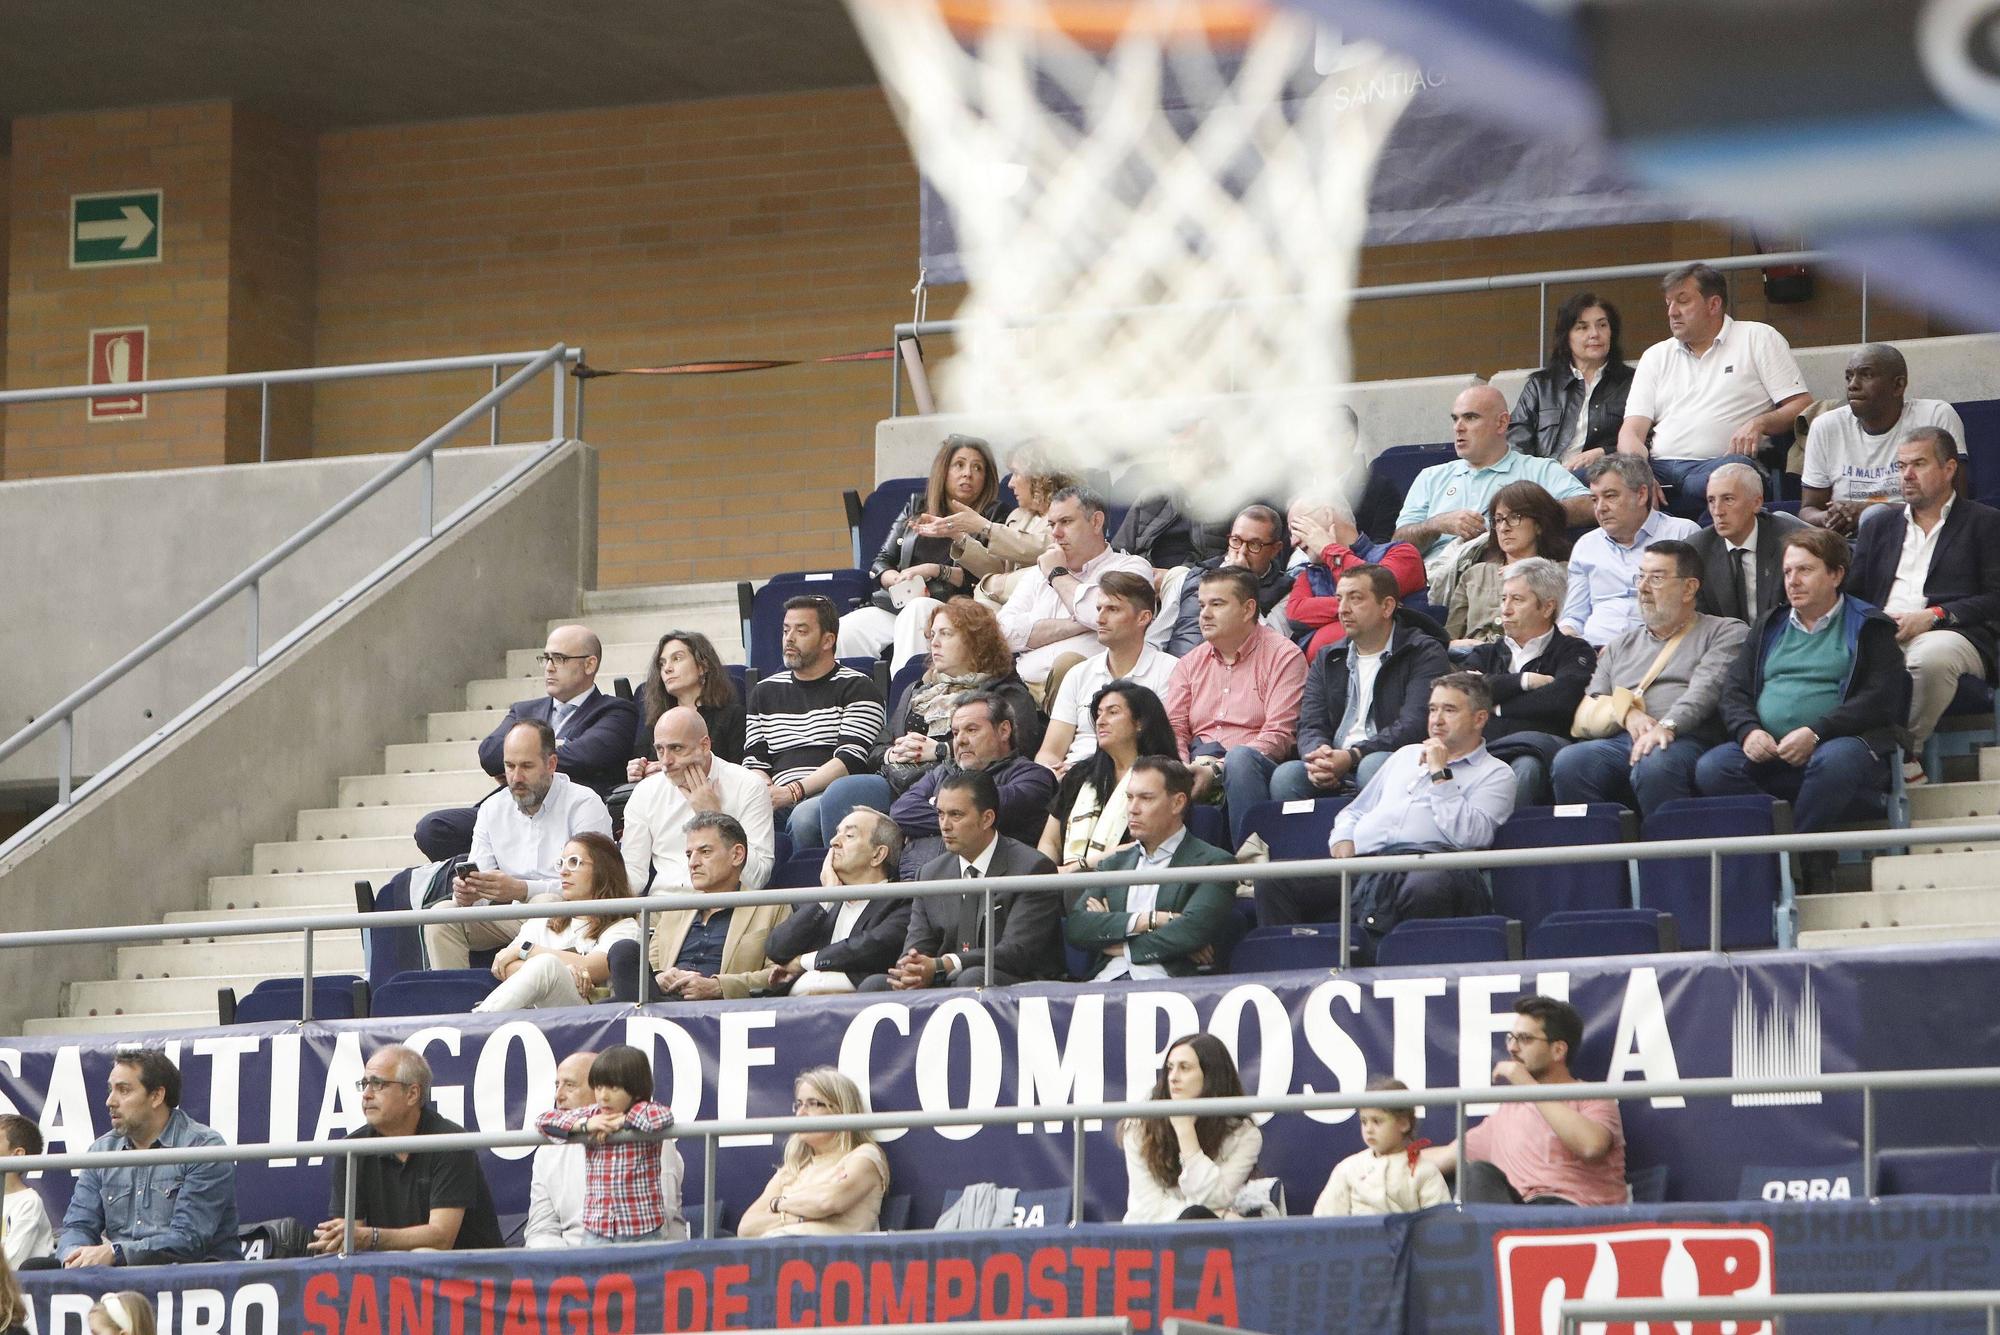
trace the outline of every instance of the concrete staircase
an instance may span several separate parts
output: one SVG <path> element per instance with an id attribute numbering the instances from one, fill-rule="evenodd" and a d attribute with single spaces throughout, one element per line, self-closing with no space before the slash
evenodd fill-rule
<path id="1" fill-rule="evenodd" d="M 1842 884 L 1855 884 L 1851 891 L 1799 897 L 1799 945 L 1808 949 L 1992 938 L 2000 942 L 2000 842 L 1915 844 L 1908 853 L 1882 854 L 1861 865 L 1843 866 Z M 1909 790 L 1913 827 L 1956 825 L 2000 825 L 2000 746 L 1981 750 L 1972 769 L 1960 781 L 1925 784 Z"/>
<path id="2" fill-rule="evenodd" d="M 377 884 L 423 859 L 411 835 L 417 819 L 434 808 L 474 803 L 495 786 L 477 762 L 477 745 L 512 703 L 540 693 L 539 644 L 508 651 L 499 675 L 466 683 L 463 709 L 430 714 L 412 727 L 413 741 L 387 745 L 378 773 L 329 778 L 333 805 L 298 812 L 293 840 L 257 844 L 248 852 L 247 874 L 212 877 L 202 910 L 167 914 L 166 923 L 203 921 L 229 916 L 277 917 L 354 911 L 356 880 Z M 262 979 L 298 975 L 303 967 L 300 933 L 252 937 L 191 937 L 118 949 L 116 978 L 68 983 L 61 1015 L 27 1020 L 26 1035 L 151 1032 L 216 1024 L 218 988 L 230 986 L 242 997 Z M 598 684 L 608 692 L 621 675 L 638 687 L 660 635 L 673 628 L 708 634 L 726 663 L 742 661 L 741 631 L 733 583 L 600 591 L 586 594 L 576 616 L 551 619 L 550 627 L 580 620 L 596 631 L 606 647 Z M 315 974 L 360 973 L 363 965 L 360 932 L 315 933 Z"/>

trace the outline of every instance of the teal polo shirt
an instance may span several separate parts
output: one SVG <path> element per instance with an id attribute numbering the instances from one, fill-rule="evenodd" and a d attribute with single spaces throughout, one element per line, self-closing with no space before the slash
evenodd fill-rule
<path id="1" fill-rule="evenodd" d="M 1537 482 L 1558 501 L 1588 495 L 1587 489 L 1565 468 L 1553 459 L 1526 455 L 1510 448 L 1498 461 L 1486 468 L 1473 469 L 1463 458 L 1426 468 L 1414 479 L 1396 521 L 1396 527 L 1423 522 L 1435 514 L 1466 508 L 1484 514 L 1494 493 L 1515 480 Z M 1451 539 L 1441 535 L 1425 548 L 1426 556 L 1444 546 Z"/>

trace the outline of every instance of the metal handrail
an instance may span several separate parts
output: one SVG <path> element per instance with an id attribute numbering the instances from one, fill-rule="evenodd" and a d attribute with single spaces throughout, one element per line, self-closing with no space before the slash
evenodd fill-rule
<path id="1" fill-rule="evenodd" d="M 1203 1116 L 1243 1117 L 1371 1108 L 1412 1109 L 1449 1102 L 1455 1109 L 1455 1145 L 1464 1143 L 1470 1104 L 1610 1100 L 1713 1098 L 1810 1092 L 1826 1094 L 1859 1093 L 1863 1098 L 1864 1198 L 1875 1195 L 1873 1103 L 1877 1094 L 2000 1087 L 2000 1066 L 1829 1073 L 1783 1077 L 1706 1077 L 1668 1080 L 1448 1087 L 1422 1089 L 1241 1096 L 1201 1100 Z M 705 1172 L 704 1237 L 716 1236 L 720 1203 L 715 1189 L 717 1148 L 720 1139 L 833 1132 L 1065 1122 L 1073 1128 L 1072 1226 L 1082 1221 L 1084 1189 L 1084 1123 L 1185 1116 L 1183 1101 L 1147 1099 L 1061 1105 L 1023 1104 L 1007 1107 L 735 1118 L 675 1123 L 643 1139 L 701 1139 Z M 221 1144 L 15 1156 L 6 1161 L 10 1173 L 187 1163 L 339 1157 L 345 1160 L 347 1223 L 351 1232 L 356 1162 L 359 1156 L 527 1147 L 550 1143 L 539 1131 L 523 1130 L 310 1141 Z"/>
<path id="2" fill-rule="evenodd" d="M 1539 289 L 1540 319 L 1535 350 L 1530 365 L 1539 365 L 1548 345 L 1548 288 L 1555 285 L 1662 276 L 1689 263 L 1701 263 L 1725 272 L 1757 268 L 1834 262 L 1836 257 L 1824 251 L 1806 250 L 1751 255 L 1718 257 L 1695 261 L 1682 260 L 1538 271 L 1356 287 L 1349 295 L 1353 303 L 1533 288 Z M 894 325 L 894 339 L 958 333 L 972 322 L 958 319 L 904 321 Z M 1860 291 L 1860 342 L 1868 340 L 1869 291 L 1866 270 L 1856 270 Z M 891 418 L 901 415 L 901 369 L 900 360 L 892 359 Z M 1070 313 L 1044 319 L 1062 319 L 1078 314 L 1103 315 L 1139 313 L 1177 309 L 1171 305 L 1152 307 Z M 1272 305 L 1271 298 L 1256 302 L 1220 302 L 1206 304 L 1205 308 L 1223 310 L 1250 305 Z M 1032 317 L 1022 324 L 1037 323 Z"/>
<path id="3" fill-rule="evenodd" d="M 80 797 L 109 780 L 301 640 L 305 634 L 360 595 L 566 443 L 565 376 L 553 374 L 551 435 L 540 451 L 439 524 L 435 516 L 435 452 L 481 414 L 491 413 L 536 375 L 581 357 L 582 351 L 559 343 L 540 353 L 201 377 L 144 384 L 184 389 L 219 388 L 248 379 L 286 377 L 289 383 L 491 365 L 497 378 L 499 366 L 526 356 L 519 369 L 358 488 L 155 634 L 0 743 L 0 762 L 58 727 L 57 803 L 48 811 L 0 845 L 0 858 L 71 808 Z M 246 664 L 184 713 L 102 769 L 79 791 L 72 792 L 75 712 L 237 596 L 246 594 L 248 611 Z M 421 466 L 418 537 L 391 560 L 312 615 L 267 651 L 261 645 L 260 588 L 263 577 L 414 467 Z M 81 397 L 104 386 L 0 392 L 0 403 Z"/>
<path id="4" fill-rule="evenodd" d="M 1908 1313 L 1935 1311 L 1986 1310 L 1988 1335 L 2000 1331 L 2000 1289 L 1944 1291 L 1851 1292 L 1687 1298 L 1568 1299 L 1558 1303 L 1558 1335 L 1577 1335 L 1585 1322 L 1688 1321 L 1706 1323 L 1749 1317 L 1773 1317 L 1881 1312 Z"/>

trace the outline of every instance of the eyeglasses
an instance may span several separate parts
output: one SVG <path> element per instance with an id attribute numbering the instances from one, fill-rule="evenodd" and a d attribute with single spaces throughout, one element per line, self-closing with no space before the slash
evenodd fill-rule
<path id="1" fill-rule="evenodd" d="M 583 661 L 594 656 L 587 654 L 566 654 L 544 651 L 537 655 L 535 661 L 539 665 L 546 667 L 552 664 L 564 664 L 575 661 Z"/>
<path id="2" fill-rule="evenodd" d="M 1276 548 L 1279 544 L 1273 540 L 1260 540 L 1241 537 L 1231 534 L 1226 542 L 1229 548 L 1255 552 Z"/>
<path id="3" fill-rule="evenodd" d="M 355 1089 L 360 1092 L 380 1091 L 391 1086 L 411 1086 L 414 1082 L 386 1079 L 373 1076 L 366 1076 L 355 1080 Z"/>
<path id="4" fill-rule="evenodd" d="M 1507 1047 L 1523 1047 L 1533 1043 L 1545 1043 L 1550 1041 L 1541 1035 L 1514 1033 L 1510 1032 L 1504 1036 L 1503 1041 Z"/>
<path id="5" fill-rule="evenodd" d="M 1520 524 L 1527 524 L 1535 522 L 1531 517 L 1524 514 L 1518 514 L 1496 511 L 1492 517 L 1492 522 L 1495 528 L 1510 527 Z"/>
<path id="6" fill-rule="evenodd" d="M 569 854 L 562 857 L 557 864 L 560 869 L 573 871 L 581 869 L 588 864 L 588 860 L 584 855 L 574 854 Z"/>
<path id="7" fill-rule="evenodd" d="M 817 1111 L 822 1112 L 831 1111 L 832 1105 L 826 1101 L 815 1098 L 797 1098 L 791 1103 L 793 1114 L 798 1114 Z"/>

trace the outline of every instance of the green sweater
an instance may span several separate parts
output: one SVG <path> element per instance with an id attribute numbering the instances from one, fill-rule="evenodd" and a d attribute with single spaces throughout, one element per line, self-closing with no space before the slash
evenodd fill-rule
<path id="1" fill-rule="evenodd" d="M 1780 739 L 1801 726 L 1812 726 L 1838 706 L 1842 697 L 1842 684 L 1849 672 L 1852 655 L 1842 631 L 1843 619 L 1831 616 L 1817 633 L 1808 634 L 1789 621 L 1765 662 L 1763 684 L 1757 702 L 1757 714 L 1772 737 Z"/>

